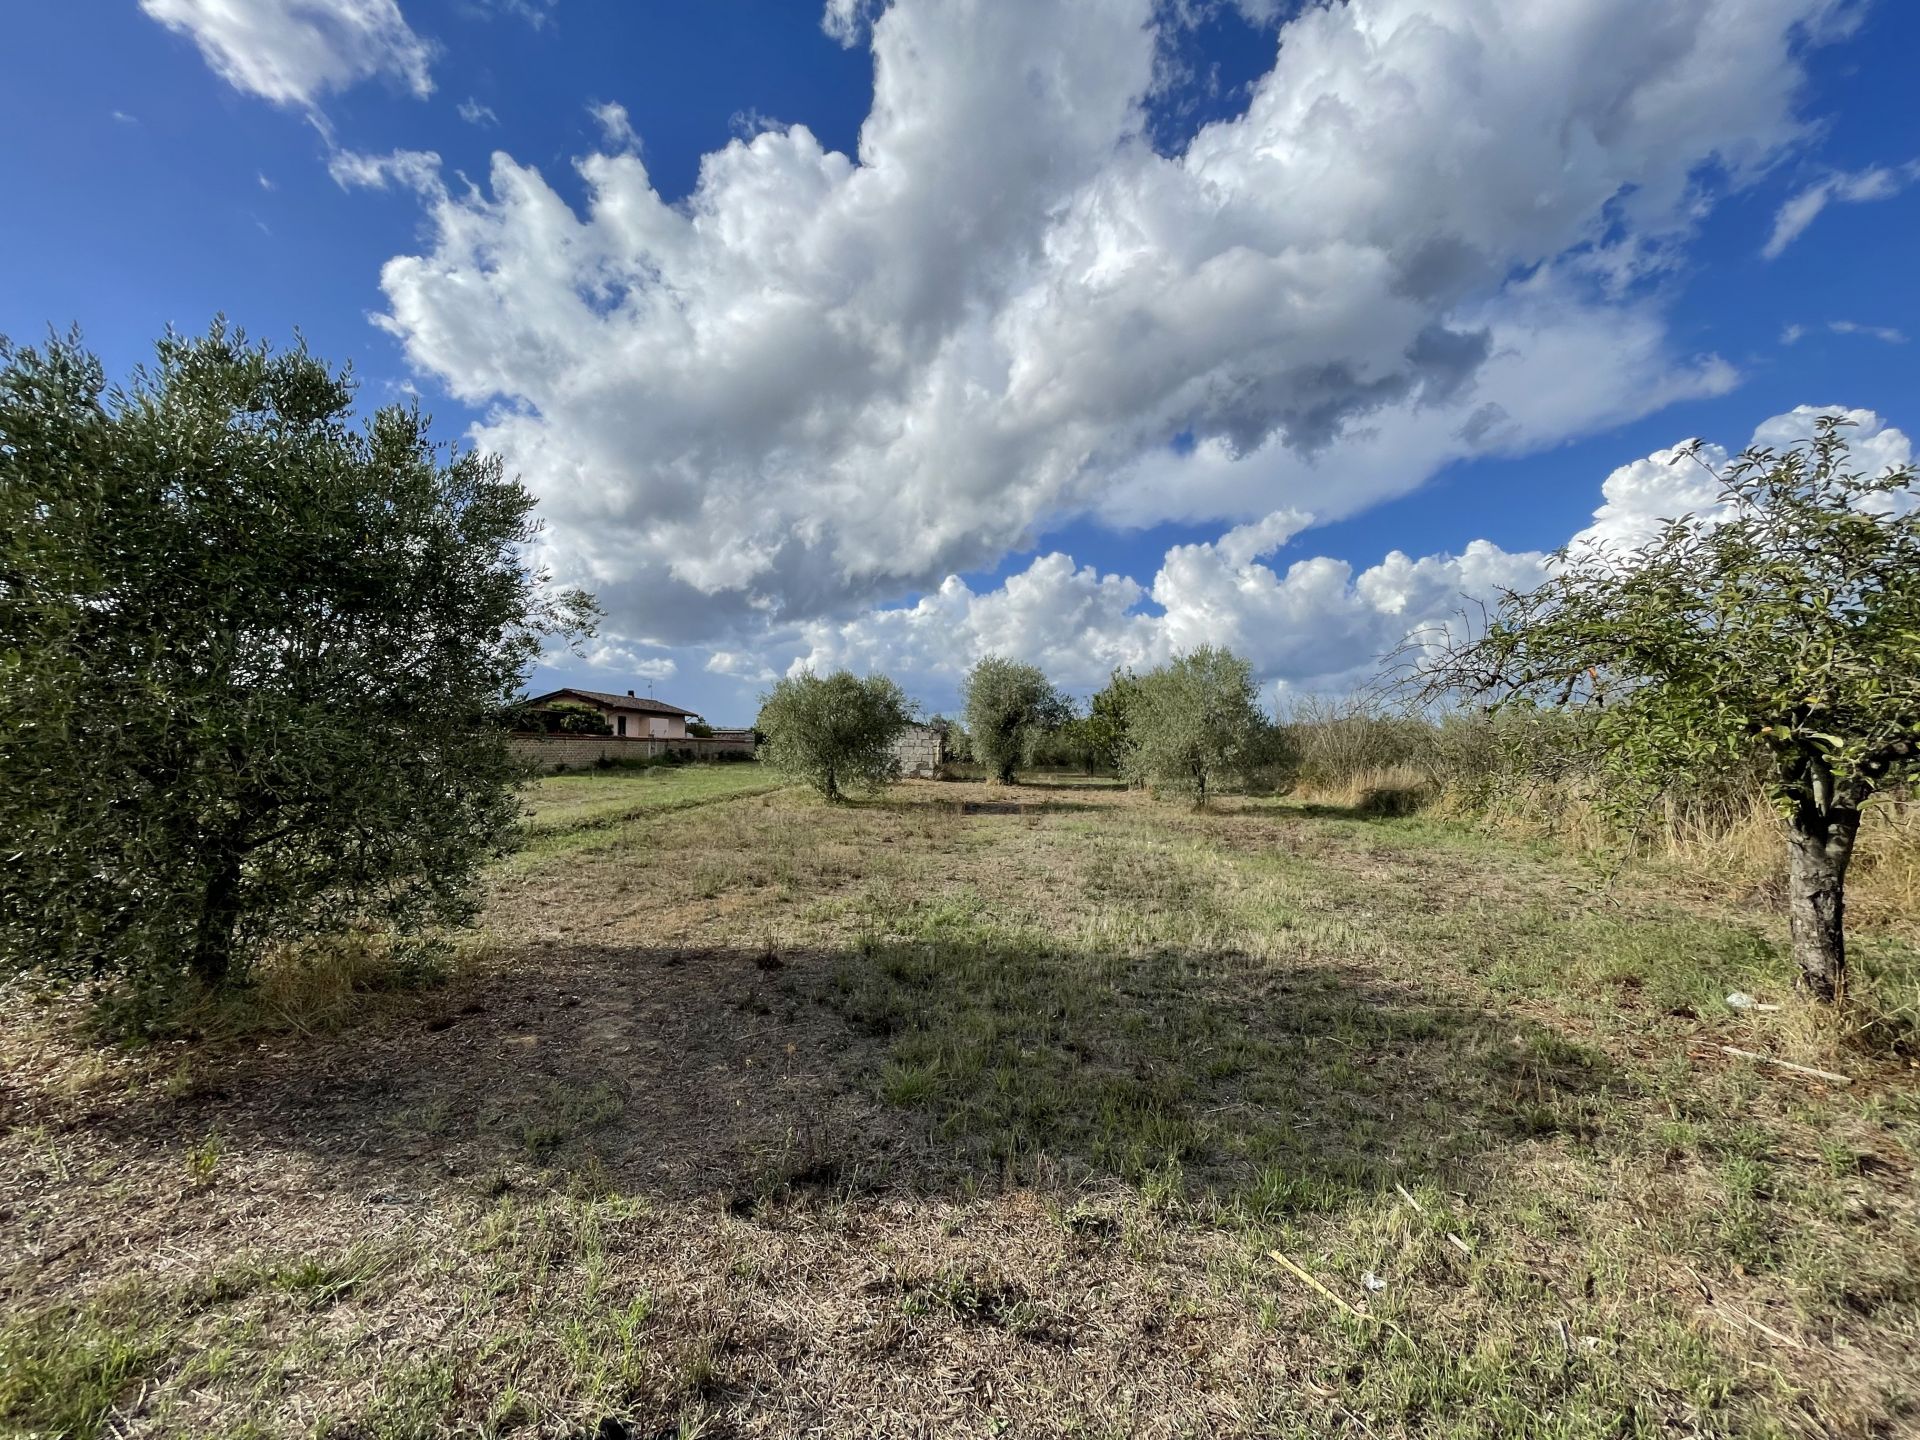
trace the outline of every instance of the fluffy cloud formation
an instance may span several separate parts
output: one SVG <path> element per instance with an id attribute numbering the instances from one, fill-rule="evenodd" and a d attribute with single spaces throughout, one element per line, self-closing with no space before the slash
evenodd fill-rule
<path id="1" fill-rule="evenodd" d="M 579 652 L 579 658 L 590 668 L 617 672 L 622 675 L 647 680 L 668 679 L 678 672 L 678 661 L 666 656 L 647 656 L 626 645 L 596 641 L 587 643 Z"/>
<path id="2" fill-rule="evenodd" d="M 487 414 L 474 439 L 503 453 L 542 498 L 554 572 L 597 591 L 616 634 L 709 641 L 824 615 L 995 561 L 1064 518 L 1248 520 L 1293 506 L 1328 519 L 1408 488 L 1457 455 L 1530 449 L 1733 381 L 1722 361 L 1672 355 L 1644 278 L 1669 266 L 1717 184 L 1738 183 L 1797 138 L 1798 46 L 1835 0 L 1369 0 L 1306 8 L 1279 27 L 1275 62 L 1239 117 L 1205 127 L 1179 155 L 1158 154 L 1145 133 L 1158 44 L 1155 0 L 1004 4 L 978 0 L 832 1 L 828 30 L 873 47 L 875 96 L 854 157 L 826 150 L 805 126 L 766 129 L 706 156 L 693 194 L 670 204 L 627 143 L 579 161 L 589 205 L 580 214 L 532 167 L 497 153 L 485 188 L 424 186 L 431 247 L 385 266 L 386 325 L 417 367 Z M 370 172 L 418 184 L 411 167 Z"/>
<path id="3" fill-rule="evenodd" d="M 432 46 L 409 27 L 395 0 L 140 0 L 142 9 L 154 19 L 194 40 L 208 64 L 235 88 L 278 103 L 311 106 L 324 94 L 380 74 L 395 78 L 420 98 L 432 93 Z"/>
<path id="4" fill-rule="evenodd" d="M 1286 511 L 1228 532 L 1213 543 L 1173 547 L 1150 586 L 1076 565 L 1066 554 L 1047 554 L 997 588 L 978 594 L 954 576 L 913 606 L 874 610 L 850 621 L 807 625 L 790 668 L 881 670 L 936 696 L 950 697 L 960 675 L 983 654 L 999 653 L 1038 663 L 1058 682 L 1080 690 L 1095 689 L 1115 666 L 1145 667 L 1204 643 L 1225 645 L 1248 658 L 1263 681 L 1297 691 L 1335 693 L 1365 685 L 1377 675 L 1380 661 L 1410 636 L 1447 624 L 1470 600 L 1489 600 L 1502 588 L 1524 589 L 1543 576 L 1550 559 L 1539 552 L 1510 553 L 1482 539 L 1460 553 L 1411 557 L 1397 550 L 1358 574 L 1345 561 L 1313 556 L 1282 566 L 1261 562 L 1307 525 L 1307 516 Z M 1692 441 L 1614 469 L 1601 486 L 1604 501 L 1572 543 L 1630 546 L 1652 536 L 1663 518 L 1719 508 L 1720 474 L 1733 456 L 1726 447 Z M 1810 437 L 1823 414 L 1844 417 L 1856 467 L 1871 474 L 1910 463 L 1910 439 L 1871 411 L 1802 406 L 1761 423 L 1748 443 L 1779 450 Z"/>
<path id="5" fill-rule="evenodd" d="M 822 30 L 845 47 L 851 48 L 859 42 L 874 15 L 882 6 L 885 0 L 825 0 L 821 23 Z"/>
<path id="6" fill-rule="evenodd" d="M 1726 447 L 1693 440 L 1615 469 L 1602 485 L 1604 503 L 1595 512 L 1592 524 L 1574 537 L 1574 544 L 1596 543 L 1615 548 L 1630 548 L 1653 537 L 1663 520 L 1690 513 L 1712 514 L 1721 508 L 1721 474 L 1734 456 Z M 1822 417 L 1836 416 L 1845 422 L 1854 468 L 1875 475 L 1908 464 L 1913 454 L 1909 437 L 1870 410 L 1804 405 L 1766 420 L 1754 431 L 1748 445 L 1781 451 L 1812 438 Z"/>
<path id="7" fill-rule="evenodd" d="M 589 113 L 602 131 L 604 145 L 612 152 L 639 151 L 641 139 L 634 130 L 625 107 L 614 101 L 588 106 Z"/>
<path id="8" fill-rule="evenodd" d="M 1830 203 L 1864 203 L 1890 198 L 1920 176 L 1920 162 L 1909 162 L 1897 167 L 1873 167 L 1862 171 L 1832 175 L 1798 192 L 1783 203 L 1776 215 L 1773 227 L 1761 253 L 1765 259 L 1775 259 L 1805 231 Z"/>
<path id="9" fill-rule="evenodd" d="M 1114 667 L 1146 668 L 1203 643 L 1224 645 L 1247 657 L 1263 680 L 1307 691 L 1343 691 L 1373 679 L 1379 658 L 1411 634 L 1449 621 L 1467 595 L 1486 597 L 1502 586 L 1524 587 L 1537 581 L 1545 556 L 1510 552 L 1477 540 L 1461 554 L 1412 558 L 1397 550 L 1358 574 L 1345 562 L 1322 555 L 1279 566 L 1262 562 L 1271 548 L 1256 550 L 1245 533 L 1260 524 L 1229 531 L 1215 542 L 1173 547 L 1150 584 L 1076 565 L 1067 554 L 1047 554 L 994 589 L 978 594 L 954 576 L 913 606 L 876 610 L 849 621 L 809 623 L 789 669 L 885 671 L 925 692 L 950 697 L 966 669 L 984 653 L 1007 654 L 1040 665 L 1055 682 L 1083 692 L 1100 686 Z"/>

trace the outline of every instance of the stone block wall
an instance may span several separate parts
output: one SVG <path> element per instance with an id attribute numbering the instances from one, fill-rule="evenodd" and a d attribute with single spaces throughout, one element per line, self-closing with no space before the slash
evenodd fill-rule
<path id="1" fill-rule="evenodd" d="M 527 734 L 510 737 L 510 748 L 517 757 L 531 762 L 540 773 L 586 768 L 603 759 L 621 763 L 655 758 L 670 754 L 697 761 L 736 756 L 752 757 L 755 751 L 752 739 L 685 737 L 669 739 L 556 734 L 550 735 Z"/>
<path id="2" fill-rule="evenodd" d="M 913 725 L 895 741 L 893 751 L 903 777 L 937 778 L 945 772 L 945 730 L 925 725 Z"/>

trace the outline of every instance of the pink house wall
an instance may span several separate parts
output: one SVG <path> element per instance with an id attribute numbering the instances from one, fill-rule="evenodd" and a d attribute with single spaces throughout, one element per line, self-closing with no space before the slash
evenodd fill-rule
<path id="1" fill-rule="evenodd" d="M 619 720 L 624 716 L 627 722 L 625 735 L 629 738 L 649 738 L 680 739 L 688 737 L 684 717 L 676 716 L 664 716 L 637 711 L 603 708 L 602 712 L 617 735 L 620 730 Z"/>

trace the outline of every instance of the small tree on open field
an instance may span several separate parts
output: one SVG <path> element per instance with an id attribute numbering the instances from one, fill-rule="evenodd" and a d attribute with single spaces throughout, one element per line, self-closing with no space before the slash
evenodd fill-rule
<path id="1" fill-rule="evenodd" d="M 1086 720 L 1086 739 L 1098 765 L 1123 773 L 1129 744 L 1131 707 L 1139 691 L 1139 680 L 1131 670 L 1116 667 L 1110 674 L 1108 684 L 1090 698 Z"/>
<path id="2" fill-rule="evenodd" d="M 240 979 L 265 947 L 329 930 L 375 926 L 402 933 L 470 916 L 481 864 L 504 849 L 517 823 L 519 770 L 506 747 L 511 702 L 545 635 L 590 629 L 594 606 L 581 592 L 553 593 L 521 557 L 534 499 L 489 456 L 441 452 L 417 410 L 390 406 L 355 425 L 352 381 L 303 350 L 275 354 L 217 323 L 204 339 L 165 338 L 154 368 L 109 391 L 100 363 L 71 338 L 38 350 L 0 344 L 0 866 L 0 965 L 69 981 L 118 976 L 154 982 L 186 969 L 210 988 Z"/>
<path id="3" fill-rule="evenodd" d="M 1486 625 L 1445 638 L 1417 663 L 1418 693 L 1428 701 L 1466 692 L 1502 703 L 1587 704 L 1614 765 L 1650 781 L 1723 768 L 1758 751 L 1788 838 L 1792 945 L 1806 991 L 1828 1002 L 1845 992 L 1844 883 L 1864 805 L 1875 793 L 1920 774 L 1920 500 L 1911 466 L 1868 477 L 1853 470 L 1842 424 L 1829 418 L 1812 440 L 1785 449 L 1751 448 L 1724 472 L 1721 507 L 1668 521 L 1654 538 L 1625 554 L 1595 546 L 1560 552 L 1552 575 L 1534 591 L 1502 593 Z"/>
<path id="4" fill-rule="evenodd" d="M 893 745 L 913 721 L 913 708 L 897 684 L 884 675 L 858 677 L 844 670 L 822 677 L 809 671 L 782 679 L 764 696 L 755 728 L 767 737 L 761 755 L 767 763 L 815 787 L 830 800 L 839 800 L 848 789 L 876 790 L 898 776 L 899 764 Z"/>
<path id="5" fill-rule="evenodd" d="M 1019 766 L 1031 763 L 1034 747 L 1041 736 L 1072 718 L 1072 704 L 1055 689 L 1039 668 L 990 654 L 975 664 L 963 683 L 965 721 L 975 759 L 987 767 L 989 778 L 1003 784 L 1014 784 Z"/>
<path id="6" fill-rule="evenodd" d="M 1223 781 L 1248 777 L 1267 757 L 1272 726 L 1258 706 L 1259 688 L 1247 661 L 1222 648 L 1203 645 L 1140 677 L 1128 708 L 1127 770 L 1130 776 L 1158 788 L 1193 795 L 1202 806 Z"/>

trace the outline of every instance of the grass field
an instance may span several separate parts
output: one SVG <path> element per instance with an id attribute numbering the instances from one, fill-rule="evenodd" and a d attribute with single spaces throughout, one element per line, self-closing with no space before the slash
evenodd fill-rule
<path id="1" fill-rule="evenodd" d="M 0 1079 L 0 1432 L 55 1435 L 572 1436 L 1894 1436 L 1920 1433 L 1920 1071 L 1911 1059 L 1916 935 L 1891 919 L 1858 938 L 1875 1027 L 1839 1036 L 1793 1006 L 1773 908 L 1492 838 L 1466 825 L 1275 800 L 1229 800 L 1201 815 L 1094 782 L 902 785 L 874 802 L 831 807 L 745 767 L 556 777 L 536 791 L 530 848 L 499 871 L 482 935 L 444 985 L 364 995 L 325 1024 L 264 1002 L 245 1025 L 114 1051 L 82 1040 L 72 1010 L 9 999 Z M 1727 1055 L 1728 1045 L 1848 1073 L 1847 1085 Z M 1736 989 L 1784 1010 L 1731 1010 Z"/>
<path id="2" fill-rule="evenodd" d="M 537 865 L 559 854 L 580 850 L 599 850 L 633 843 L 632 826 L 645 824 L 651 816 L 781 789 L 785 781 L 753 763 L 686 766 L 659 765 L 637 769 L 591 770 L 548 776 L 533 783 L 528 790 L 527 843 L 516 858 L 517 865 Z"/>

